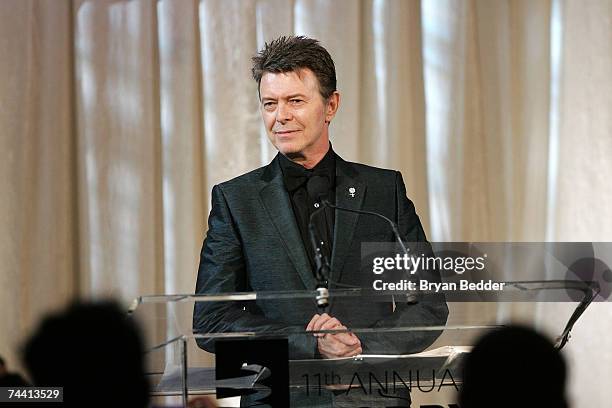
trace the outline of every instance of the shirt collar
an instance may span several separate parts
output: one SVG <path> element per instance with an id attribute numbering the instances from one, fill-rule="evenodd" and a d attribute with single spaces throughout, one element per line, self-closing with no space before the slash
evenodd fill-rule
<path id="1" fill-rule="evenodd" d="M 329 149 L 323 158 L 311 169 L 307 169 L 301 165 L 292 161 L 279 152 L 279 162 L 285 182 L 285 186 L 291 191 L 296 188 L 295 183 L 287 183 L 288 178 L 305 177 L 306 179 L 315 173 L 321 175 L 326 175 L 330 181 L 330 188 L 335 188 L 335 178 L 336 156 L 330 141 Z"/>

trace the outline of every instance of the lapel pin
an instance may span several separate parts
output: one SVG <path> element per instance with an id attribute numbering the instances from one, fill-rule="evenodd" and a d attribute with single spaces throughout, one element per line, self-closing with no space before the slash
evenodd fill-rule
<path id="1" fill-rule="evenodd" d="M 355 195 L 356 189 L 354 187 L 350 187 L 348 190 L 351 197 L 355 197 Z"/>

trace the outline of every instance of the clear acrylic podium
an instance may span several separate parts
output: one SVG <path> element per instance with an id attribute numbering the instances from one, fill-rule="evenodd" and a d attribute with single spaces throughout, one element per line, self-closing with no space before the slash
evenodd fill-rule
<path id="1" fill-rule="evenodd" d="M 197 343 L 209 345 L 232 341 L 238 351 L 244 349 L 244 341 L 260 340 L 264 344 L 270 340 L 293 339 L 287 342 L 289 349 L 294 342 L 313 338 L 315 334 L 330 335 L 351 333 L 371 344 L 376 340 L 379 346 L 352 357 L 325 359 L 313 349 L 312 357 L 291 359 L 291 353 L 280 356 L 288 367 L 288 376 L 282 379 L 291 396 L 292 406 L 295 396 L 307 406 L 332 406 L 320 401 L 352 392 L 362 394 L 370 399 L 391 394 L 391 390 L 427 392 L 447 388 L 457 390 L 461 382 L 461 363 L 475 341 L 484 333 L 501 326 L 486 310 L 496 306 L 495 300 L 487 298 L 482 302 L 448 303 L 451 313 L 445 325 L 432 325 L 422 318 L 418 324 L 407 324 L 410 320 L 388 320 L 383 324 L 359 325 L 359 316 L 353 316 L 347 330 L 306 331 L 307 320 L 284 327 L 254 326 L 245 331 L 225 324 L 210 324 L 210 330 L 194 332 L 192 322 L 194 306 L 197 302 L 251 310 L 264 310 L 268 303 L 278 309 L 280 314 L 292 308 L 307 308 L 312 315 L 322 312 L 315 304 L 315 291 L 287 291 L 283 292 L 236 293 L 205 295 L 176 295 L 142 296 L 134 301 L 130 313 L 145 332 L 147 371 L 155 396 L 181 396 L 185 407 L 189 396 L 205 394 L 213 395 L 221 389 L 239 392 L 257 392 L 266 376 L 265 367 L 244 367 L 244 374 L 230 378 L 220 378 L 215 366 L 224 364 L 218 356 L 199 347 Z M 497 300 L 505 302 L 527 302 L 546 301 L 546 293 L 572 290 L 581 295 L 581 300 L 566 307 L 568 314 L 556 332 L 557 347 L 564 347 L 574 324 L 597 294 L 596 284 L 579 281 L 539 281 L 535 282 L 508 282 Z M 404 302 L 408 302 L 408 310 L 418 302 L 439 301 L 441 293 L 420 292 L 417 300 L 407 297 L 408 293 L 390 294 L 359 289 L 330 290 L 331 315 L 335 304 L 358 302 L 371 308 L 389 307 L 390 315 Z M 469 307 L 483 313 L 454 313 L 463 307 Z M 223 316 L 217 316 L 210 321 L 223 322 Z M 409 343 L 413 340 L 420 344 L 415 350 Z M 273 348 L 264 352 L 274 356 L 277 350 Z M 399 399 L 396 406 L 404 406 Z M 390 345 L 389 350 L 380 347 Z"/>

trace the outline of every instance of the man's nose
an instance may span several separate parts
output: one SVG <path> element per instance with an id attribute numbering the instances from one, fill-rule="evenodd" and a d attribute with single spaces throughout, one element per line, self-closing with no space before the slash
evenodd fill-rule
<path id="1" fill-rule="evenodd" d="M 292 113 L 290 108 L 287 104 L 283 103 L 279 103 L 277 111 L 276 120 L 281 123 L 284 123 L 291 120 L 292 118 Z"/>

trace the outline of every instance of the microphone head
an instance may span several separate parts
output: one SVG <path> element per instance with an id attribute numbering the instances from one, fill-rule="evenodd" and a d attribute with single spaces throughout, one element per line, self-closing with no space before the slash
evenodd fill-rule
<path id="1" fill-rule="evenodd" d="M 329 194 L 330 182 L 328 176 L 314 175 L 309 178 L 306 186 L 307 190 L 309 196 L 316 201 L 320 201 Z"/>

